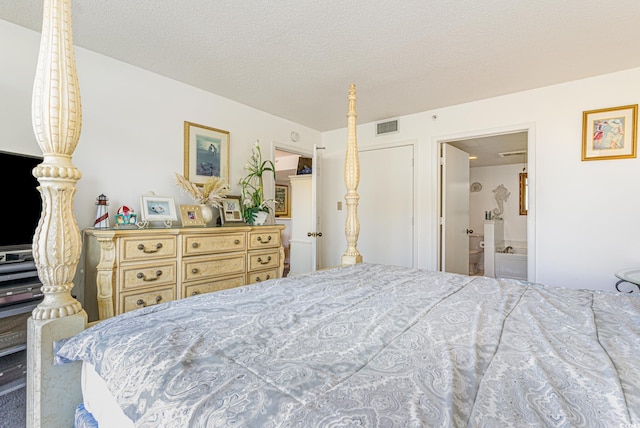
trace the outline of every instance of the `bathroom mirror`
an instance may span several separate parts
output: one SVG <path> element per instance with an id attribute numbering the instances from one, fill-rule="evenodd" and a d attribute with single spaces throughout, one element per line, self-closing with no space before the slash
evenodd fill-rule
<path id="1" fill-rule="evenodd" d="M 519 173 L 519 215 L 527 215 L 528 205 L 528 200 L 527 196 L 528 184 L 527 173 Z"/>

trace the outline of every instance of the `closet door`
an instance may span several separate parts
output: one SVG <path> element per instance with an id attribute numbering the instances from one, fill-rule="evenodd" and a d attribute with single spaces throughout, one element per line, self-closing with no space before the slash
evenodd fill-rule
<path id="1" fill-rule="evenodd" d="M 358 191 L 360 198 L 358 208 L 358 215 L 360 223 L 360 231 L 357 250 L 362 254 L 364 262 L 386 264 L 410 267 L 414 267 L 414 169 L 413 165 L 414 147 L 412 143 L 378 148 L 359 150 L 361 176 Z"/>

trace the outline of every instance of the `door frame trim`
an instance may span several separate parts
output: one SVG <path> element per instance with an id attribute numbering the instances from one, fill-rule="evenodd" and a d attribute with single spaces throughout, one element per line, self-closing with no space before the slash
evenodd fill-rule
<path id="1" fill-rule="evenodd" d="M 433 223 L 431 227 L 432 233 L 436 238 L 434 244 L 436 248 L 433 254 L 432 265 L 439 269 L 441 260 L 441 242 L 442 238 L 440 225 L 442 181 L 440 160 L 442 144 L 457 140 L 488 137 L 492 136 L 522 132 L 526 132 L 528 136 L 527 148 L 528 152 L 527 158 L 528 190 L 529 203 L 527 217 L 527 259 L 528 281 L 532 282 L 536 281 L 535 257 L 536 253 L 536 187 L 537 178 L 536 155 L 536 130 L 534 122 L 519 124 L 507 125 L 500 127 L 436 136 L 432 138 L 432 154 L 434 161 L 432 171 L 432 181 L 435 185 L 432 202 L 436 210 Z"/>

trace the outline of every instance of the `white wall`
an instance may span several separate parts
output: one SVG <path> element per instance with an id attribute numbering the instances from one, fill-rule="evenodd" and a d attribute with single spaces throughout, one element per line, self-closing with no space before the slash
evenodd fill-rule
<path id="1" fill-rule="evenodd" d="M 504 219 L 504 239 L 508 241 L 527 241 L 527 216 L 519 215 L 519 175 L 522 171 L 523 163 L 514 165 L 508 165 L 485 167 L 475 167 L 470 169 L 470 183 L 479 182 L 482 186 L 481 191 L 470 193 L 469 208 L 470 217 L 469 226 L 476 234 L 482 234 L 485 220 L 484 215 L 485 211 L 491 211 L 498 208 L 493 191 L 502 183 L 510 193 L 508 200 L 502 204 L 504 211 L 501 217 Z"/>
<path id="2" fill-rule="evenodd" d="M 103 193 L 110 199 L 109 213 L 113 216 L 119 206 L 125 204 L 140 212 L 140 195 L 153 190 L 157 195 L 174 197 L 176 204 L 193 202 L 175 184 L 173 172 L 183 173 L 184 120 L 230 131 L 230 183 L 235 194 L 240 192 L 238 182 L 245 174 L 243 168 L 251 154 L 251 149 L 256 140 L 260 140 L 265 158 L 270 156 L 273 144 L 281 141 L 307 151 L 321 140 L 320 132 L 141 69 L 77 47 L 76 59 L 83 111 L 83 123 L 80 141 L 73 157 L 73 163 L 84 175 L 77 185 L 74 210 L 80 230 L 92 226 L 95 219 L 97 196 Z M 35 139 L 31 121 L 31 99 L 40 39 L 39 33 L 0 20 L 0 130 L 0 150 L 32 154 L 42 154 Z M 291 142 L 290 133 L 295 130 L 300 136 L 298 143 Z M 267 192 L 273 192 L 273 183 L 265 182 Z"/>
<path id="3" fill-rule="evenodd" d="M 110 58 L 76 47 L 76 62 L 82 100 L 83 122 L 81 137 L 73 158 L 74 165 L 82 171 L 83 176 L 77 186 L 78 191 L 75 198 L 75 212 L 80 229 L 92 225 L 96 212 L 95 199 L 102 192 L 110 198 L 110 214 L 114 214 L 120 205 L 127 204 L 139 212 L 139 196 L 151 190 L 160 195 L 174 197 L 177 203 L 192 203 L 175 184 L 173 172 L 183 173 L 184 136 L 183 123 L 188 121 L 230 131 L 230 182 L 236 195 L 240 190 L 238 182 L 245 174 L 243 168 L 251 154 L 251 148 L 256 140 L 260 140 L 264 156 L 268 157 L 273 143 L 281 141 L 291 145 L 290 134 L 294 130 L 301 136 L 297 145 L 306 150 L 321 140 L 320 132 Z M 3 60 L 0 75 L 0 150 L 14 151 L 31 154 L 42 154 L 35 140 L 31 122 L 31 98 L 40 34 L 0 20 L 0 56 Z"/>
<path id="4" fill-rule="evenodd" d="M 416 199 L 414 211 L 418 267 L 434 269 L 437 261 L 437 142 L 505 130 L 533 128 L 529 160 L 529 182 L 535 197 L 528 216 L 535 226 L 528 229 L 535 240 L 535 281 L 578 288 L 613 289 L 615 270 L 640 265 L 640 230 L 637 226 L 640 198 L 636 197 L 640 174 L 640 159 L 581 162 L 582 111 L 638 103 L 640 99 L 640 68 L 631 70 L 401 117 L 399 133 L 375 138 L 375 123 L 358 125 L 358 141 L 361 146 L 417 140 L 415 156 L 418 179 L 415 193 L 404 197 Z M 175 197 L 177 203 L 190 202 L 173 183 L 172 172 L 182 172 L 183 150 L 183 121 L 190 121 L 227 130 L 231 133 L 230 181 L 235 191 L 252 144 L 258 138 L 266 149 L 277 141 L 291 145 L 290 134 L 294 129 L 301 136 L 298 145 L 308 150 L 315 142 L 325 146 L 322 260 L 325 266 L 337 264 L 346 246 L 344 235 L 344 211 L 336 210 L 336 201 L 344 201 L 345 190 L 342 176 L 346 129 L 322 133 L 83 49 L 76 49 L 76 56 L 83 107 L 83 125 L 80 143 L 74 156 L 74 163 L 83 173 L 75 200 L 75 211 L 80 228 L 91 226 L 95 215 L 95 198 L 102 192 L 110 198 L 110 212 L 125 203 L 138 208 L 140 194 L 153 190 L 158 194 Z M 30 110 L 32 88 L 40 34 L 0 20 L 0 149 L 31 154 L 41 153 L 33 135 Z M 379 215 L 381 226 L 390 220 L 385 216 L 384 195 L 380 195 L 380 211 L 367 215 Z M 366 100 L 368 88 L 358 87 L 359 99 Z M 358 100 L 357 110 L 364 111 L 368 107 Z M 345 82 L 345 109 L 349 82 Z M 360 248 L 366 262 L 366 248 Z"/>
<path id="5" fill-rule="evenodd" d="M 535 240 L 533 280 L 543 283 L 570 287 L 614 290 L 614 271 L 640 265 L 640 229 L 637 218 L 640 211 L 640 199 L 637 195 L 640 178 L 640 158 L 629 159 L 581 162 L 582 111 L 638 103 L 640 99 L 640 68 L 626 71 L 406 116 L 399 118 L 399 133 L 375 138 L 375 123 L 360 124 L 357 129 L 359 146 L 363 146 L 417 139 L 419 143 L 415 161 L 419 177 L 414 196 L 406 193 L 405 198 L 416 198 L 415 228 L 418 250 L 418 268 L 436 269 L 437 263 L 438 160 L 436 148 L 440 140 L 451 140 L 498 132 L 530 129 L 529 184 L 533 192 L 529 214 L 529 247 Z M 334 263 L 346 247 L 344 235 L 344 211 L 335 211 L 336 201 L 343 200 L 345 191 L 341 171 L 346 141 L 346 128 L 323 133 L 323 145 L 327 148 L 324 179 L 326 205 L 322 215 L 333 225 L 323 230 L 331 237 L 323 242 L 323 260 Z M 359 99 L 356 110 L 366 110 L 367 87 L 358 87 Z M 385 217 L 384 198 L 381 194 L 379 211 L 367 215 L 379 215 L 381 227 L 390 219 Z M 367 248 L 358 248 L 367 261 Z M 345 82 L 345 96 L 349 89 Z"/>

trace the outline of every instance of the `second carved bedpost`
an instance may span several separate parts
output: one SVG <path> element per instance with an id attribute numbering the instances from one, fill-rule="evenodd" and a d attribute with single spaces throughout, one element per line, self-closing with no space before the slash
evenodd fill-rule
<path id="1" fill-rule="evenodd" d="M 359 197 L 357 191 L 360 175 L 360 170 L 358 154 L 356 131 L 356 112 L 355 108 L 356 94 L 356 85 L 352 83 L 349 88 L 348 101 L 349 103 L 347 116 L 348 120 L 347 133 L 347 145 L 344 172 L 344 179 L 347 190 L 345 197 L 347 212 L 347 216 L 345 224 L 345 233 L 347 244 L 347 248 L 342 257 L 342 265 L 351 265 L 362 262 L 362 257 L 357 248 L 357 243 L 360 227 L 357 212 L 357 208 Z"/>

